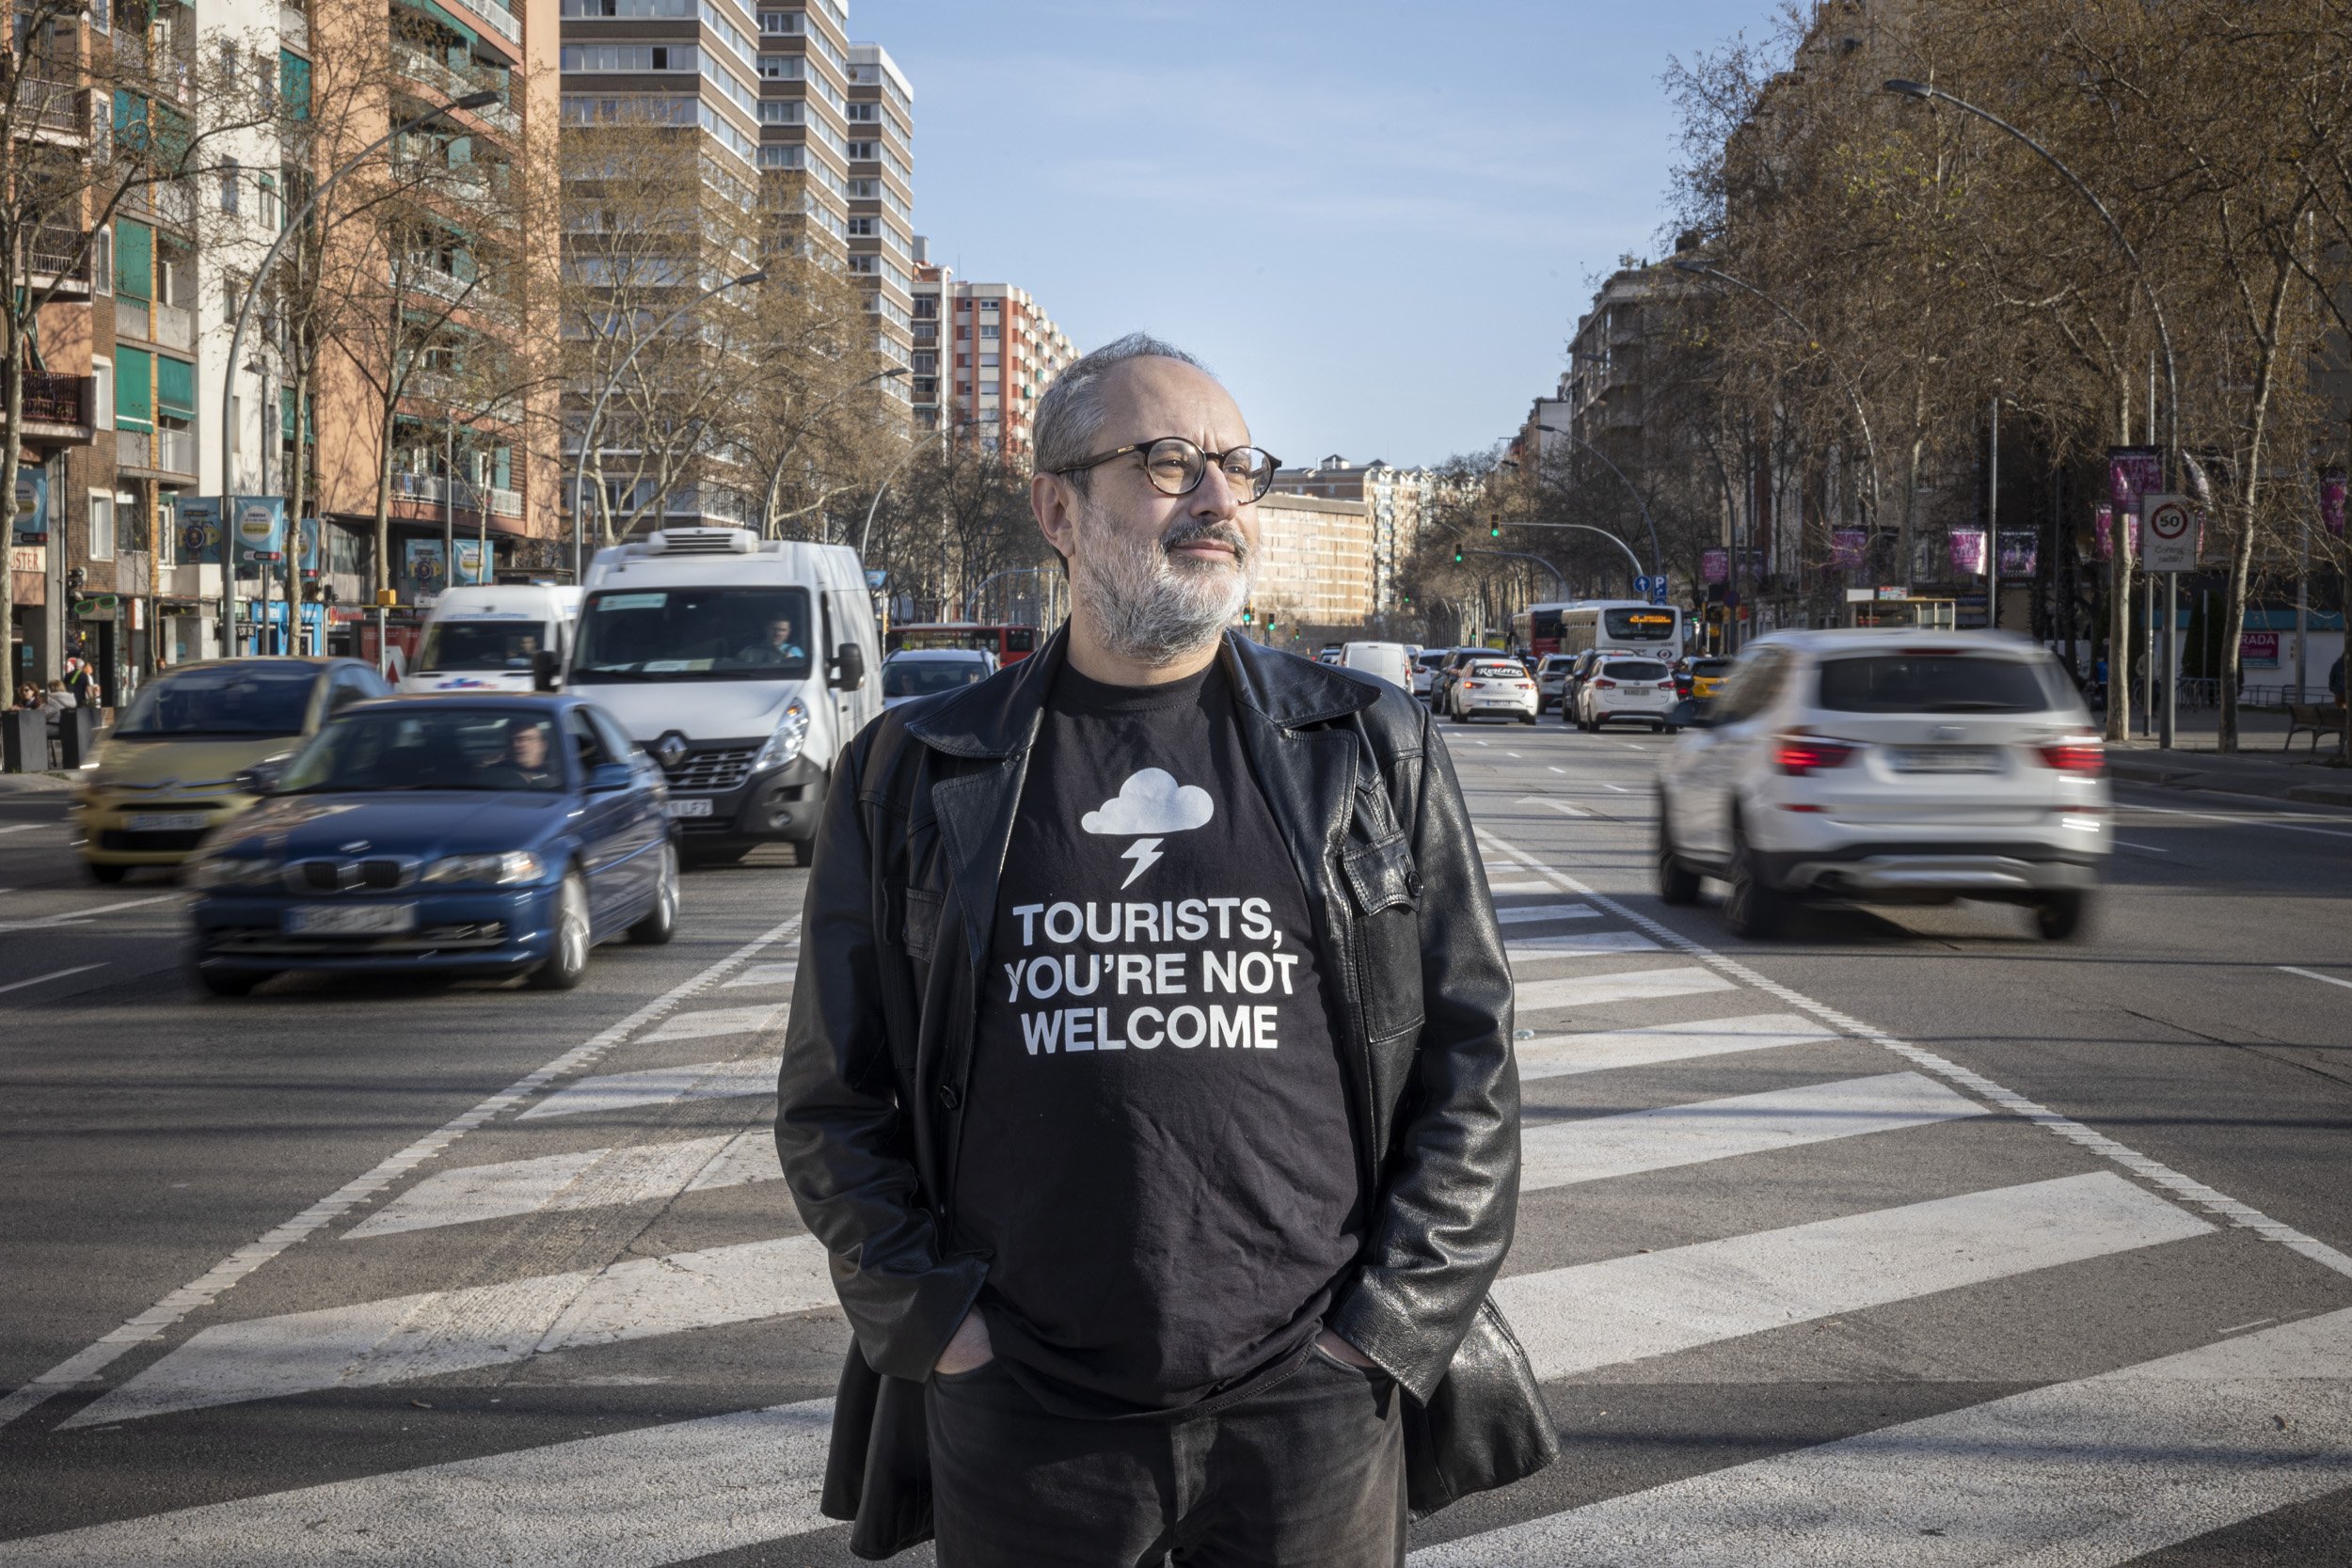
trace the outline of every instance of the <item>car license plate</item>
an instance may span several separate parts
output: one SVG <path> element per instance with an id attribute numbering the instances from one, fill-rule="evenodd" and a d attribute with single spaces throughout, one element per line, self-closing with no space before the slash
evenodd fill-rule
<path id="1" fill-rule="evenodd" d="M 1895 768 L 1898 772 L 1931 774 L 1981 774 L 2000 771 L 1996 753 L 1992 748 L 1973 747 L 1895 748 L 1893 758 Z"/>
<path id="2" fill-rule="evenodd" d="M 666 803 L 668 816 L 673 818 L 687 817 L 707 817 L 713 815 L 713 802 L 707 798 L 672 798 Z"/>
<path id="3" fill-rule="evenodd" d="M 127 831 L 137 832 L 164 832 L 199 831 L 209 827 L 213 821 L 212 814 L 203 812 L 177 813 L 130 813 L 124 818 Z"/>
<path id="4" fill-rule="evenodd" d="M 296 905 L 285 912 L 283 929 L 289 935 L 334 936 L 400 934 L 415 929 L 418 907 L 412 903 L 359 905 Z"/>

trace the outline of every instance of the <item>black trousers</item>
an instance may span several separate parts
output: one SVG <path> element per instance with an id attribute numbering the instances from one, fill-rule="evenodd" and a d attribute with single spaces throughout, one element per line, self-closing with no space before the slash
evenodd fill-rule
<path id="1" fill-rule="evenodd" d="M 1406 1527 L 1401 1396 L 1386 1374 L 1358 1370 L 1316 1350 L 1290 1376 L 1210 1413 L 1154 1420 L 1089 1420 L 1046 1412 L 994 1361 L 967 1373 L 932 1377 L 926 1391 L 939 1568 L 1133 1568 L 1169 1563 L 1195 1568 L 1396 1568 L 1404 1562 Z"/>

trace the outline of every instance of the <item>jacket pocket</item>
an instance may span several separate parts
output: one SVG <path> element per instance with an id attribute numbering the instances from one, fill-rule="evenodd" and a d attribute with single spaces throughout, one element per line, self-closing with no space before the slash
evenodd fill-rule
<path id="1" fill-rule="evenodd" d="M 1540 1471 L 1557 1460 L 1560 1450 L 1555 1425 L 1546 1407 L 1532 1367 L 1499 1309 L 1490 1298 L 1484 1300 L 1446 1374 L 1425 1403 L 1407 1402 L 1406 1437 L 1408 1504 L 1413 1516 L 1420 1519 L 1467 1496 L 1506 1485 Z"/>
<path id="2" fill-rule="evenodd" d="M 932 960 L 944 899 L 941 895 L 909 887 L 905 894 L 906 907 L 902 928 L 902 942 L 911 958 L 919 963 L 928 964 Z"/>
<path id="3" fill-rule="evenodd" d="M 1357 913 L 1361 943 L 1363 990 L 1367 1032 L 1373 1042 L 1419 1029 L 1423 1016 L 1419 903 L 1422 886 L 1407 837 L 1402 832 L 1343 851 L 1342 871 Z"/>

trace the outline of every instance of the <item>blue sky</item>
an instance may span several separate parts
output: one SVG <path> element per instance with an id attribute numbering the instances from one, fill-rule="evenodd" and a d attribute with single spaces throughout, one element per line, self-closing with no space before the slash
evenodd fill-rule
<path id="1" fill-rule="evenodd" d="M 1201 356 L 1235 390 L 1261 443 L 1295 464 L 1331 453 L 1431 463 L 1508 434 L 1563 368 L 1565 342 L 1596 283 L 1624 253 L 1656 252 L 1674 125 L 1658 79 L 1670 58 L 1767 28 L 1773 0 L 1469 0 L 1416 5 L 1363 0 L 851 0 L 851 35 L 887 47 L 915 87 L 915 226 L 960 277 L 1026 287 L 1083 349 L 1143 327 Z"/>

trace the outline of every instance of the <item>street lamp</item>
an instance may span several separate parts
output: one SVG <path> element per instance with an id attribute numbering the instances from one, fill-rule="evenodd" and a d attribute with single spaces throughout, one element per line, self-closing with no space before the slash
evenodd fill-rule
<path id="1" fill-rule="evenodd" d="M 476 110 L 501 101 L 501 92 L 485 89 L 459 97 L 449 103 L 403 121 L 362 149 L 330 173 L 301 204 L 286 216 L 279 233 L 262 258 L 235 319 L 223 371 L 223 394 L 220 413 L 221 550 L 223 576 L 221 612 L 221 641 L 224 655 L 233 655 L 236 535 L 232 517 L 234 424 L 230 418 L 243 340 L 254 306 L 283 247 L 318 203 L 341 180 L 384 146 L 458 109 Z M 389 582 L 388 562 L 376 562 L 378 580 Z M 299 519 L 288 519 L 289 529 L 299 530 Z"/>
<path id="2" fill-rule="evenodd" d="M 584 581 L 583 529 L 588 466 L 594 461 L 600 516 L 609 522 L 609 510 L 603 490 L 600 459 L 593 439 L 606 404 L 646 343 L 660 337 L 675 321 L 723 291 L 764 282 L 769 273 L 763 268 L 710 285 L 679 306 L 632 344 L 628 353 L 612 373 L 598 396 L 583 428 L 579 463 L 575 472 L 575 501 L 573 514 L 574 583 Z"/>
<path id="3" fill-rule="evenodd" d="M 2115 216 L 2095 192 L 2050 150 L 2022 130 L 1979 106 L 1931 85 L 1906 79 L 1890 79 L 1883 83 L 1883 90 L 1917 100 L 1947 103 L 1981 119 L 2020 141 L 2054 168 L 2096 212 L 2129 261 L 2153 318 L 2164 358 L 2168 398 L 2167 458 L 2176 461 L 2180 451 L 2178 422 L 2179 398 L 2174 350 L 2161 302 L 2137 252 Z M 2165 657 L 2167 673 L 2160 746 L 2168 750 L 2173 746 L 2177 680 L 2171 677 L 2177 611 L 2169 609 L 2166 618 Z M 2115 521 L 2116 601 L 2123 607 L 2110 615 L 2111 644 L 2126 641 L 2112 636 L 2114 626 L 2128 623 L 2128 594 L 2124 568 L 2129 537 L 2122 518 Z M 2110 735 L 2119 740 L 2128 732 L 2124 709 L 2109 696 Z M 2121 671 L 2126 662 L 2120 646 L 2110 646 L 2110 672 Z M 2112 675 L 2108 683 L 2111 694 L 2119 683 Z"/>
<path id="4" fill-rule="evenodd" d="M 787 443 L 777 458 L 763 492 L 762 522 L 764 533 L 773 530 L 777 521 L 774 515 L 776 494 L 784 470 L 795 449 L 795 444 Z M 800 427 L 803 432 L 819 415 L 861 388 L 883 380 L 907 376 L 912 373 L 906 367 L 891 367 L 859 380 L 818 405 Z"/>
<path id="5" fill-rule="evenodd" d="M 940 427 L 911 445 L 909 451 L 878 487 L 869 504 L 861 531 L 859 548 L 861 562 L 865 560 L 870 539 L 870 530 L 881 500 L 890 485 L 902 476 L 916 456 L 935 436 L 944 443 L 954 431 L 977 422 L 966 420 L 943 423 Z"/>
<path id="6" fill-rule="evenodd" d="M 1539 422 L 1535 427 L 1539 431 L 1558 435 L 1595 456 L 1617 478 L 1635 500 L 1649 534 L 1652 546 L 1652 575 L 1663 577 L 1662 556 L 1658 534 L 1649 506 L 1638 488 L 1617 465 L 1590 442 L 1569 431 Z"/>

